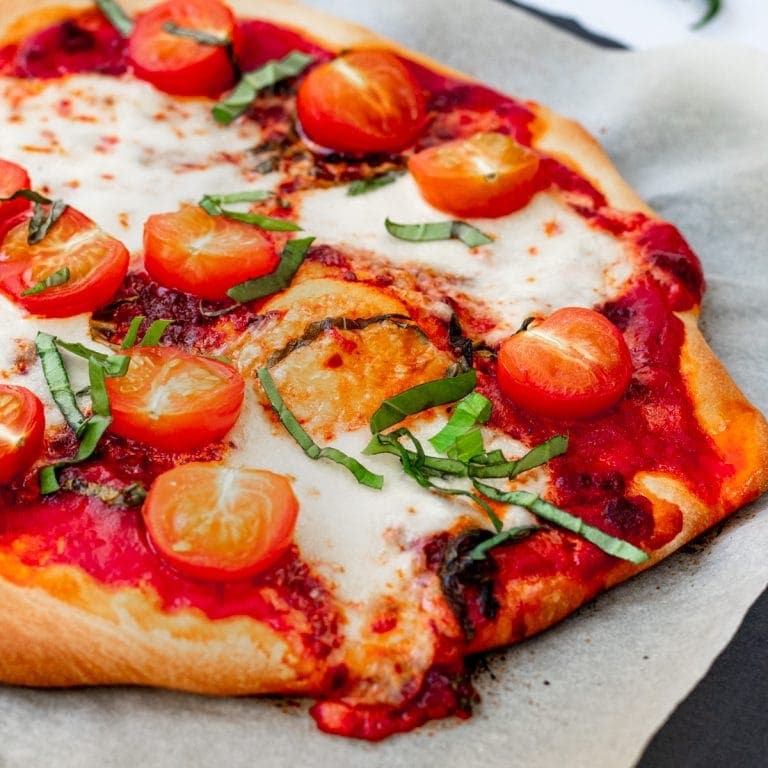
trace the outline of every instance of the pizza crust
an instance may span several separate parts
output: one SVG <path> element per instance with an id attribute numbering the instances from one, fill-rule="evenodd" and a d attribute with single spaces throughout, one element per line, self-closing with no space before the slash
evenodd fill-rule
<path id="1" fill-rule="evenodd" d="M 325 666 L 301 657 L 300 646 L 257 621 L 242 617 L 213 621 L 194 609 L 165 613 L 155 596 L 132 588 L 114 589 L 98 583 L 76 568 L 62 565 L 33 570 L 6 552 L 0 559 L 0 679 L 16 684 L 54 686 L 114 683 L 146 684 L 214 694 L 281 693 L 311 693 L 321 691 Z M 686 327 L 681 366 L 699 421 L 725 460 L 736 466 L 735 474 L 724 484 L 718 505 L 708 509 L 680 483 L 662 475 L 647 473 L 633 479 L 651 501 L 657 519 L 681 509 L 685 525 L 676 537 L 654 551 L 646 567 L 662 558 L 768 488 L 768 425 L 736 387 L 699 333 L 694 311 L 680 316 Z M 503 645 L 541 631 L 567 615 L 595 594 L 642 569 L 619 561 L 602 585 L 587 587 L 562 575 L 532 583 L 512 582 L 502 585 L 501 612 L 496 622 L 483 627 L 468 650 L 473 652 Z M 603 193 L 612 207 L 654 214 L 621 177 L 597 142 L 578 124 L 534 103 L 530 105 L 538 117 L 534 144 L 586 176 Z M 278 21 L 333 49 L 360 46 L 387 47 L 445 73 L 465 77 L 426 57 L 410 52 L 358 26 L 286 0 L 232 0 L 229 4 L 235 11 Z M 9 43 L 90 3 L 73 2 L 64 7 L 50 0 L 0 0 L 0 31 Z M 447 633 L 458 631 L 453 616 L 442 599 L 434 577 L 424 591 L 436 621 Z M 154 4 L 148 0 L 125 0 L 126 10 L 133 11 Z M 363 670 L 370 660 L 362 651 L 354 665 Z"/>

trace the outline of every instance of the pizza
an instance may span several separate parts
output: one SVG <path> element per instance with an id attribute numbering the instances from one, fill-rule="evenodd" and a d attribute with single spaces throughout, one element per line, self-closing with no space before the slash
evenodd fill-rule
<path id="1" fill-rule="evenodd" d="M 541 632 L 605 590 L 665 557 L 766 490 L 768 427 L 711 352 L 696 325 L 704 284 L 700 263 L 678 231 L 637 198 L 584 129 L 538 104 L 506 96 L 351 24 L 289 2 L 265 0 L 76 3 L 67 9 L 45 0 L 24 5 L 0 1 L 0 126 L 0 629 L 0 681 L 25 686 L 150 685 L 218 695 L 297 694 L 315 698 L 311 715 L 326 732 L 376 741 L 441 717 L 468 717 L 474 700 L 468 658 Z"/>

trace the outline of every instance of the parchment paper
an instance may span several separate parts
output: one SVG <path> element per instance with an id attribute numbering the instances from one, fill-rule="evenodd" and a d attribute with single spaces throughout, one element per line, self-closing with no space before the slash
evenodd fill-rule
<path id="1" fill-rule="evenodd" d="M 768 504 L 762 499 L 695 545 L 599 599 L 541 637 L 490 657 L 487 670 L 476 678 L 483 700 L 470 722 L 444 721 L 375 746 L 326 736 L 316 730 L 302 703 L 287 700 L 215 699 L 143 689 L 107 689 L 53 692 L 0 688 L 0 767 L 43 766 L 228 766 L 296 766 L 379 767 L 457 765 L 468 767 L 631 766 L 652 734 L 708 668 L 735 631 L 749 605 L 768 583 Z M 494 1 L 404 0 L 366 4 L 348 0 L 313 0 L 312 4 L 353 19 L 516 95 L 535 99 L 580 120 L 598 136 L 626 178 L 661 214 L 677 223 L 702 258 L 709 285 L 702 320 L 711 343 L 742 388 L 761 409 L 768 410 L 768 312 L 768 194 L 768 56 L 711 44 L 641 53 L 606 52 L 592 48 Z"/>

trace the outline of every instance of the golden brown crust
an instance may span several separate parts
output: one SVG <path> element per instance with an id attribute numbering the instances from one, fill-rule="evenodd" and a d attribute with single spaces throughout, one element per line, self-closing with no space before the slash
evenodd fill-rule
<path id="1" fill-rule="evenodd" d="M 258 622 L 241 617 L 213 622 L 196 610 L 165 613 L 152 595 L 135 589 L 113 589 L 99 584 L 79 570 L 63 565 L 34 570 L 23 565 L 10 553 L 0 558 L 0 680 L 27 685 L 75 685 L 99 683 L 132 683 L 165 686 L 209 693 L 311 692 L 319 688 L 323 670 L 300 656 L 297 645 Z M 740 393 L 702 338 L 692 312 L 681 316 L 687 330 L 682 359 L 683 373 L 702 428 L 735 471 L 724 483 L 719 504 L 708 508 L 680 482 L 657 472 L 635 476 L 633 485 L 651 500 L 658 526 L 682 511 L 683 529 L 652 552 L 650 566 L 742 504 L 758 496 L 768 485 L 768 425 Z M 561 575 L 534 583 L 505 583 L 500 618 L 475 640 L 472 650 L 490 648 L 538 632 L 567 615 L 594 594 L 595 589 Z M 597 142 L 578 125 L 538 105 L 531 105 L 538 117 L 534 144 L 587 176 L 615 208 L 653 213 L 620 176 Z M 388 47 L 446 73 L 450 70 L 357 26 L 287 0 L 229 0 L 234 10 L 284 23 L 335 49 L 356 46 Z M 0 0 L 0 33 L 8 43 L 67 14 L 67 10 L 91 5 L 78 0 L 62 5 L 51 0 Z M 443 628 L 455 624 L 440 596 L 432 593 L 432 609 Z M 619 562 L 602 586 L 607 587 L 635 573 L 639 568 Z M 153 4 L 151 0 L 125 0 L 123 4 L 129 12 Z"/>

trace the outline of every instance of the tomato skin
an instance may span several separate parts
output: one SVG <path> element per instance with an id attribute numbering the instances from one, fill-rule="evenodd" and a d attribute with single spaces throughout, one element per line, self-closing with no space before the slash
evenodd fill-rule
<path id="1" fill-rule="evenodd" d="M 157 88 L 168 93 L 183 96 L 217 96 L 234 81 L 234 70 L 226 47 L 201 44 L 189 38 L 169 33 L 162 28 L 167 23 L 173 23 L 183 28 L 200 30 L 230 40 L 234 50 L 238 47 L 236 19 L 230 9 L 217 0 L 169 0 L 152 8 L 137 18 L 128 45 L 129 56 L 135 75 L 151 83 Z"/>
<path id="2" fill-rule="evenodd" d="M 307 137 L 322 147 L 352 155 L 376 152 L 393 152 L 404 148 L 414 141 L 426 122 L 425 94 L 405 65 L 393 53 L 377 50 L 357 50 L 342 55 L 313 69 L 303 80 L 297 93 L 297 112 L 300 123 Z"/>
<path id="3" fill-rule="evenodd" d="M 25 387 L 0 384 L 0 484 L 6 483 L 29 468 L 40 455 L 43 445 L 45 422 L 43 405 L 37 396 Z"/>
<path id="4" fill-rule="evenodd" d="M 105 382 L 113 419 L 110 429 L 114 433 L 173 453 L 198 449 L 225 436 L 237 421 L 244 398 L 244 380 L 232 366 L 219 361 L 194 355 L 175 348 L 157 346 L 153 347 L 136 347 L 123 353 L 130 357 L 130 363 L 125 376 L 108 378 Z"/>
<path id="5" fill-rule="evenodd" d="M 481 132 L 467 138 L 458 139 L 418 152 L 409 159 L 408 167 L 426 201 L 439 210 L 461 217 L 497 217 L 505 215 L 524 206 L 535 192 L 535 179 L 539 166 L 539 155 L 506 135 L 494 132 Z"/>
<path id="6" fill-rule="evenodd" d="M 588 418 L 607 410 L 621 398 L 630 382 L 632 371 L 630 352 L 620 331 L 604 316 L 591 309 L 569 307 L 557 310 L 544 321 L 514 335 L 504 342 L 498 356 L 498 382 L 503 393 L 522 407 L 540 416 L 559 418 Z"/>
<path id="7" fill-rule="evenodd" d="M 10 197 L 20 189 L 29 189 L 31 185 L 30 177 L 25 169 L 12 162 L 0 159 L 0 198 Z M 18 198 L 15 200 L 0 202 L 0 221 L 5 221 L 31 208 L 31 202 L 23 198 Z"/>
<path id="8" fill-rule="evenodd" d="M 231 468 L 212 463 L 195 462 L 176 467 L 159 476 L 152 485 L 143 508 L 143 515 L 150 538 L 162 557 L 184 574 L 198 578 L 220 581 L 242 578 L 265 570 L 284 554 L 291 544 L 298 512 L 298 504 L 287 477 L 263 470 Z"/>
<path id="9" fill-rule="evenodd" d="M 226 291 L 238 283 L 270 273 L 277 267 L 280 258 L 273 244 L 258 227 L 219 216 L 211 216 L 198 206 L 185 206 L 177 212 L 149 216 L 144 227 L 145 267 L 150 276 L 163 286 L 181 290 L 204 299 L 215 300 L 227 298 Z"/>
<path id="10" fill-rule="evenodd" d="M 29 211 L 11 220 L 0 244 L 0 289 L 30 313 L 47 317 L 66 317 L 94 310 L 108 301 L 122 284 L 128 269 L 129 253 L 123 244 L 105 233 L 90 219 L 72 207 L 67 207 L 59 219 L 50 229 L 42 241 L 31 246 L 27 242 Z M 70 279 L 64 284 L 47 289 L 40 293 L 23 296 L 23 292 L 63 267 L 70 268 Z"/>

